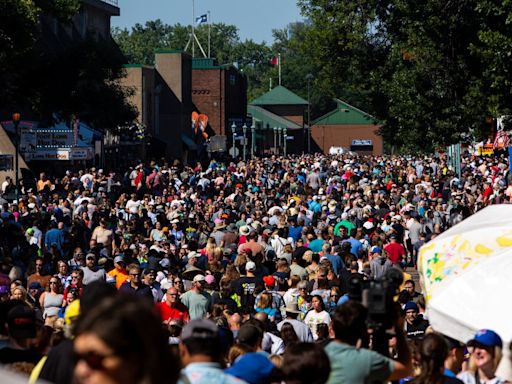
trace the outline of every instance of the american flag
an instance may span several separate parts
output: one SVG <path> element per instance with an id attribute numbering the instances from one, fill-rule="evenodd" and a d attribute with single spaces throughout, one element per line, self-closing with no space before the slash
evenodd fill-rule
<path id="1" fill-rule="evenodd" d="M 494 150 L 495 149 L 502 149 L 508 147 L 510 141 L 508 133 L 503 130 L 498 130 L 493 145 Z"/>

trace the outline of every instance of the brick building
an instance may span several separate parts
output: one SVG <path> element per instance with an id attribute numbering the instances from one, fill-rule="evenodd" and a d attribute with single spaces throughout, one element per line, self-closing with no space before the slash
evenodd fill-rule
<path id="1" fill-rule="evenodd" d="M 329 153 L 330 147 L 341 147 L 362 154 L 382 155 L 383 151 L 383 138 L 377 133 L 381 126 L 374 117 L 339 99 L 335 99 L 337 105 L 334 110 L 317 119 L 311 123 L 312 135 L 312 139 L 320 150 L 325 153 Z"/>
<path id="2" fill-rule="evenodd" d="M 151 157 L 164 156 L 183 159 L 193 163 L 193 154 L 196 148 L 191 136 L 191 112 L 195 111 L 208 115 L 208 130 L 210 135 L 229 135 L 231 121 L 245 119 L 246 115 L 246 98 L 247 82 L 245 76 L 232 66 L 217 66 L 214 59 L 192 59 L 190 55 L 177 50 L 162 49 L 155 52 L 155 67 L 134 64 L 126 65 L 127 74 L 122 84 L 135 90 L 130 100 L 139 112 L 138 122 L 144 124 L 148 135 L 153 138 L 149 149 Z"/>
<path id="3" fill-rule="evenodd" d="M 234 67 L 230 65 L 217 65 L 214 58 L 194 58 L 192 64 L 192 100 L 195 110 L 208 116 L 210 129 L 217 135 L 229 135 L 231 131 L 230 126 L 234 120 L 242 120 L 246 118 L 247 96 L 247 81 L 245 75 L 240 72 Z"/>
<path id="4" fill-rule="evenodd" d="M 280 85 L 252 101 L 248 106 L 248 113 L 252 116 L 256 129 L 256 148 L 258 154 L 283 153 L 283 142 L 284 138 L 279 139 L 279 132 L 283 133 L 283 128 L 286 128 L 287 153 L 300 153 L 304 151 L 305 133 L 305 127 L 304 118 L 308 102 L 289 90 L 285 87 Z M 274 128 L 281 129 L 276 135 Z M 276 136 L 276 142 L 273 141 Z"/>
<path id="5" fill-rule="evenodd" d="M 189 149 L 195 149 L 190 136 L 190 117 L 192 110 L 191 87 L 191 79 L 192 61 L 190 56 L 180 51 L 172 50 L 158 50 L 155 55 L 155 67 L 136 64 L 125 65 L 126 75 L 121 85 L 131 88 L 133 92 L 130 101 L 136 108 L 139 113 L 138 122 L 146 126 L 146 135 L 151 138 L 148 148 L 150 157 L 166 156 L 172 158 L 183 158 L 184 153 Z M 145 153 L 139 154 L 144 157 Z"/>

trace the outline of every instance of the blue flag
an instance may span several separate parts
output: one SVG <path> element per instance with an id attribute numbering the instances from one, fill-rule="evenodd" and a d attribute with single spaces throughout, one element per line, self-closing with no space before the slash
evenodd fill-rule
<path id="1" fill-rule="evenodd" d="M 202 14 L 204 15 L 197 16 L 195 20 L 196 22 L 196 24 L 200 24 L 207 23 L 208 21 L 208 19 L 207 14 Z"/>

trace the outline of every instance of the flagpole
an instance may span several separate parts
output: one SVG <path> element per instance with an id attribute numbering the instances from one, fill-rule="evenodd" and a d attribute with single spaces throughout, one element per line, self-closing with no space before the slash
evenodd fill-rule
<path id="1" fill-rule="evenodd" d="M 191 35 L 192 43 L 192 58 L 194 58 L 195 54 L 195 33 L 194 29 L 195 17 L 195 0 L 192 0 L 192 16 L 193 14 L 192 21 L 192 27 L 191 25 L 192 33 L 192 37 Z"/>
<path id="2" fill-rule="evenodd" d="M 281 55 L 279 52 L 278 57 L 278 67 L 279 81 L 279 85 L 281 85 Z"/>
<path id="3" fill-rule="evenodd" d="M 207 12 L 208 16 L 208 58 L 212 57 L 211 56 L 210 44 L 211 42 L 211 15 L 210 11 Z"/>

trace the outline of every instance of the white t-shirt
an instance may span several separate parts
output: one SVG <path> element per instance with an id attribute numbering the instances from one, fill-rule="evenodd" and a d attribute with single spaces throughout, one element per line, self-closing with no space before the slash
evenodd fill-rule
<path id="1" fill-rule="evenodd" d="M 142 205 L 141 204 L 140 200 L 133 201 L 131 198 L 126 204 L 126 208 L 128 209 L 130 213 L 137 213 L 140 205 Z"/>
<path id="2" fill-rule="evenodd" d="M 326 311 L 318 312 L 314 310 L 310 310 L 305 317 L 304 322 L 310 328 L 313 335 L 314 340 L 317 340 L 318 337 L 317 332 L 317 325 L 323 323 L 329 325 L 331 321 L 330 316 Z"/>

